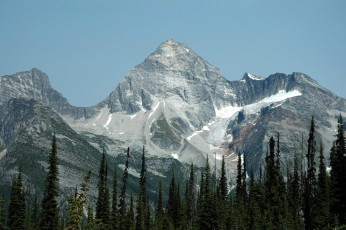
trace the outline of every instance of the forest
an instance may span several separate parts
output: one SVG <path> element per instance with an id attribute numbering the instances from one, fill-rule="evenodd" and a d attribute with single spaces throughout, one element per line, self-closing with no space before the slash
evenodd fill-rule
<path id="1" fill-rule="evenodd" d="M 203 230 L 218 229 L 222 230 L 239 229 L 260 230 L 282 229 L 305 230 L 322 229 L 346 229 L 346 151 L 343 120 L 341 114 L 338 120 L 337 132 L 333 146 L 330 150 L 330 159 L 325 159 L 323 141 L 316 138 L 314 117 L 312 116 L 307 144 L 307 148 L 302 157 L 295 154 L 293 166 L 282 171 L 280 151 L 280 134 L 271 137 L 269 143 L 264 165 L 260 167 L 259 173 L 255 176 L 253 170 L 247 166 L 246 156 L 238 153 L 237 173 L 236 182 L 233 191 L 229 187 L 224 156 L 218 178 L 211 168 L 207 157 L 203 172 L 197 177 L 193 164 L 190 165 L 190 173 L 184 185 L 178 184 L 173 174 L 168 191 L 162 191 L 162 183 L 158 181 L 158 190 L 155 202 L 151 202 L 148 198 L 146 188 L 146 162 L 144 146 L 141 161 L 141 169 L 138 185 L 138 194 L 128 194 L 127 188 L 130 148 L 127 149 L 127 158 L 120 182 L 118 180 L 116 169 L 112 184 L 108 183 L 108 169 L 105 150 L 100 161 L 97 186 L 98 196 L 95 204 L 91 203 L 88 194 L 90 187 L 91 169 L 86 173 L 81 184 L 69 198 L 67 208 L 59 207 L 57 200 L 59 193 L 59 163 L 55 133 L 53 136 L 52 145 L 48 161 L 48 171 L 45 178 L 45 185 L 42 199 L 37 196 L 31 201 L 26 194 L 21 163 L 18 168 L 18 172 L 12 180 L 10 197 L 5 197 L 0 194 L 0 229 L 19 230 L 49 230 L 78 230 L 115 229 L 126 230 L 196 229 Z M 163 200 L 163 192 L 168 193 L 168 200 Z"/>

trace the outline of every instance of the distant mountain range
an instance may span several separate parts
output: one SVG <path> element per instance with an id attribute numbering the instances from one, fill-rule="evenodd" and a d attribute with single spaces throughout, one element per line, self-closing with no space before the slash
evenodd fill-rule
<path id="1" fill-rule="evenodd" d="M 19 160 L 23 161 L 23 171 L 28 189 L 32 193 L 43 188 L 43 177 L 53 129 L 57 133 L 60 164 L 60 185 L 63 192 L 67 196 L 81 180 L 87 169 L 91 168 L 97 173 L 102 149 L 107 150 L 111 172 L 115 169 L 111 164 L 118 165 L 119 177 L 125 161 L 125 151 L 128 146 L 132 149 L 133 157 L 130 163 L 131 187 L 135 191 L 140 164 L 138 157 L 144 145 L 147 153 L 149 193 L 154 194 L 159 180 L 169 181 L 173 169 L 181 182 L 189 164 L 193 163 L 200 167 L 204 166 L 207 155 L 212 165 L 219 167 L 222 155 L 225 155 L 230 183 L 234 177 L 237 156 L 238 151 L 246 155 L 248 170 L 252 168 L 257 172 L 264 159 L 270 137 L 280 132 L 282 146 L 281 150 L 283 167 L 291 164 L 294 154 L 300 153 L 306 144 L 309 122 L 313 114 L 317 125 L 318 138 L 323 141 L 328 154 L 334 138 L 338 115 L 346 116 L 346 100 L 325 89 L 307 75 L 300 73 L 285 74 L 277 73 L 265 78 L 246 73 L 240 81 L 229 81 L 221 75 L 219 69 L 211 65 L 186 45 L 169 39 L 162 44 L 140 64 L 132 69 L 109 96 L 95 106 L 89 107 L 74 107 L 59 92 L 52 88 L 47 75 L 37 69 L 0 77 L 0 184 L 4 185 L 3 190 L 8 189 L 12 176 L 16 172 Z M 92 182 L 96 184 L 95 176 Z"/>

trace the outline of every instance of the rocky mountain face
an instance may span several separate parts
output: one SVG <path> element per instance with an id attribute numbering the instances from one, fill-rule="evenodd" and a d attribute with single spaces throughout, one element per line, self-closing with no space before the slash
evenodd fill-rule
<path id="1" fill-rule="evenodd" d="M 81 108 L 71 106 L 64 97 L 52 88 L 45 74 L 35 69 L 10 76 L 0 77 L 0 104 L 2 104 L 0 130 L 2 149 L 8 148 L 17 135 L 31 121 L 19 113 L 16 125 L 9 126 L 7 111 L 14 111 L 6 105 L 13 102 L 9 99 L 19 97 L 32 98 L 41 103 L 46 109 L 51 108 L 57 118 L 73 133 L 80 143 L 98 153 L 104 148 L 112 159 L 121 165 L 120 160 L 124 160 L 125 149 L 129 146 L 140 154 L 143 144 L 148 152 L 148 160 L 153 178 L 164 178 L 168 175 L 173 164 L 183 176 L 186 165 L 193 162 L 196 166 L 204 166 L 207 155 L 219 168 L 221 157 L 225 155 L 230 179 L 235 174 L 236 154 L 239 150 L 246 155 L 248 168 L 257 170 L 263 163 L 269 137 L 280 134 L 283 167 L 291 163 L 295 153 L 300 153 L 306 144 L 310 118 L 315 115 L 318 137 L 325 143 L 327 153 L 334 138 L 337 116 L 341 114 L 346 117 L 346 100 L 325 89 L 310 77 L 302 73 L 282 74 L 277 73 L 265 78 L 246 73 L 240 81 L 228 81 L 220 73 L 219 69 L 211 65 L 187 46 L 170 39 L 162 44 L 140 64 L 133 68 L 106 99 L 93 107 Z M 133 176 L 140 171 L 135 166 Z M 7 131 L 3 128 L 5 123 L 10 127 Z M 79 152 L 81 162 L 85 153 Z M 75 161 L 71 165 L 75 165 L 79 161 Z"/>

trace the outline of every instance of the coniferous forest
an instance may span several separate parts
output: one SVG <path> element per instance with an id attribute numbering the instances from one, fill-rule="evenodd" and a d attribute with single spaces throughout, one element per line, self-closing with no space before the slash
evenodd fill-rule
<path id="1" fill-rule="evenodd" d="M 26 194 L 21 165 L 19 165 L 17 174 L 12 180 L 10 197 L 5 197 L 0 194 L 0 229 L 19 230 L 46 229 L 54 230 L 67 229 L 71 230 L 84 229 L 156 230 L 167 229 L 198 229 L 202 230 L 217 229 L 223 230 L 230 229 L 247 229 L 252 230 L 269 229 L 304 229 L 308 230 L 319 229 L 346 229 L 346 151 L 343 121 L 341 115 L 338 121 L 337 134 L 333 146 L 330 150 L 330 160 L 324 157 L 323 141 L 316 138 L 314 117 L 312 116 L 306 150 L 300 155 L 296 153 L 293 162 L 293 167 L 288 167 L 283 170 L 280 152 L 280 134 L 271 137 L 269 142 L 264 164 L 255 176 L 254 171 L 248 167 L 245 155 L 238 153 L 237 175 L 235 188 L 231 190 L 228 184 L 224 157 L 218 178 L 211 168 L 207 157 L 203 172 L 197 176 L 192 163 L 190 167 L 190 172 L 184 186 L 176 182 L 173 172 L 168 191 L 162 191 L 162 183 L 158 181 L 158 190 L 155 202 L 151 202 L 148 198 L 146 188 L 146 162 L 144 146 L 141 160 L 142 164 L 138 184 L 138 194 L 128 194 L 127 188 L 130 148 L 128 148 L 124 171 L 120 173 L 115 166 L 115 174 L 111 184 L 108 183 L 108 167 L 105 150 L 101 155 L 97 188 L 98 194 L 95 204 L 89 202 L 88 195 L 90 179 L 93 171 L 86 171 L 83 181 L 70 197 L 66 208 L 59 207 L 57 200 L 59 193 L 59 163 L 55 134 L 52 141 L 51 151 L 48 160 L 48 171 L 45 178 L 43 198 L 36 197 L 29 202 Z M 164 201 L 162 193 L 168 194 L 168 199 Z M 122 173 L 121 181 L 116 177 Z"/>

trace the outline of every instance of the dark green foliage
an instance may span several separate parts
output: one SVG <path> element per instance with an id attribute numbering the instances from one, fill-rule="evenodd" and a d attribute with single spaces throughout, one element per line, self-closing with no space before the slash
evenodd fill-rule
<path id="1" fill-rule="evenodd" d="M 331 184 L 330 188 L 331 196 L 331 216 L 334 221 L 335 219 L 335 225 L 346 225 L 346 182 L 345 184 L 346 178 L 346 150 L 345 143 L 344 126 L 341 114 L 338 121 L 336 140 L 330 154 L 331 174 Z"/>
<path id="2" fill-rule="evenodd" d="M 112 202 L 111 219 L 111 226 L 113 230 L 114 230 L 118 229 L 119 221 L 119 215 L 117 197 L 117 169 L 115 166 L 114 171 L 113 187 L 112 194 Z"/>
<path id="3" fill-rule="evenodd" d="M 143 145 L 142 162 L 142 164 L 139 182 L 139 193 L 137 203 L 137 207 L 136 212 L 137 210 L 136 223 L 136 230 L 144 230 L 145 228 L 145 220 L 146 214 L 145 216 L 146 208 L 145 210 L 146 204 L 146 175 L 145 154 L 145 150 Z"/>
<path id="4" fill-rule="evenodd" d="M 91 178 L 92 172 L 90 168 L 89 170 L 82 183 L 81 182 L 81 187 L 80 192 L 79 192 L 76 187 L 75 194 L 69 198 L 69 204 L 67 209 L 69 213 L 69 218 L 66 230 L 76 230 L 80 229 L 81 224 L 83 216 L 83 212 L 87 201 L 87 194 L 86 194 L 89 190 L 89 182 Z"/>
<path id="5" fill-rule="evenodd" d="M 296 155 L 294 159 L 294 164 L 293 175 L 288 175 L 287 188 L 287 194 L 288 214 L 287 212 L 288 218 L 287 217 L 288 226 L 292 229 L 301 229 L 302 224 L 301 221 L 301 217 L 300 213 L 301 207 L 301 178 L 298 171 L 298 159 Z"/>
<path id="6" fill-rule="evenodd" d="M 249 218 L 248 219 L 248 229 L 251 230 L 263 229 L 264 225 L 263 220 L 262 210 L 261 209 L 260 204 L 263 198 L 263 193 L 260 189 L 260 185 L 255 182 L 253 170 L 251 170 L 250 178 L 249 193 L 249 197 L 248 214 Z"/>
<path id="7" fill-rule="evenodd" d="M 265 217 L 266 229 L 282 229 L 285 224 L 286 213 L 285 204 L 285 195 L 286 191 L 284 182 L 283 181 L 283 176 L 280 170 L 280 149 L 279 134 L 278 136 L 276 158 L 275 162 L 275 142 L 272 136 L 269 143 L 269 154 L 266 158 L 266 176 L 264 184 L 265 184 L 265 192 L 266 208 Z"/>
<path id="8" fill-rule="evenodd" d="M 122 182 L 123 180 L 123 185 L 121 189 L 120 201 L 119 206 L 119 212 L 121 220 L 124 220 L 126 215 L 126 190 L 127 186 L 128 170 L 129 160 L 130 152 L 130 148 L 127 149 L 127 154 L 125 166 L 123 174 Z"/>
<path id="9" fill-rule="evenodd" d="M 48 162 L 49 163 L 48 172 L 46 178 L 43 198 L 42 203 L 41 219 L 40 226 L 41 230 L 54 230 L 58 229 L 59 215 L 59 211 L 56 199 L 58 195 L 58 165 L 57 149 L 55 132 L 54 132 L 52 144 L 52 149 L 50 154 Z"/>
<path id="10" fill-rule="evenodd" d="M 130 206 L 126 216 L 125 223 L 125 228 L 123 229 L 130 230 L 134 230 L 136 226 L 135 222 L 134 205 L 133 196 L 131 193 L 130 200 Z"/>
<path id="11" fill-rule="evenodd" d="M 21 162 L 19 168 L 18 176 L 13 178 L 12 182 L 10 200 L 9 208 L 8 213 L 8 226 L 10 230 L 19 229 L 24 229 L 25 227 L 26 211 L 26 205 L 25 194 L 22 176 L 22 169 Z"/>
<path id="12" fill-rule="evenodd" d="M 195 216 L 196 211 L 195 208 L 195 192 L 196 188 L 195 187 L 195 183 L 194 168 L 193 164 L 191 164 L 190 169 L 190 174 L 189 179 L 186 186 L 185 199 L 185 205 L 186 207 L 185 212 L 187 223 L 185 224 L 191 228 L 192 228 Z"/>
<path id="13" fill-rule="evenodd" d="M 325 163 L 323 162 L 325 161 L 323 153 L 323 144 L 321 141 L 320 148 L 319 165 L 318 182 L 318 186 L 316 204 L 317 209 L 316 212 L 316 226 L 317 226 L 321 229 L 326 229 L 328 228 L 329 218 L 330 212 L 329 214 L 330 206 L 329 208 L 328 180 Z"/>
<path id="14" fill-rule="evenodd" d="M 169 219 L 169 221 L 173 223 L 175 228 L 176 228 L 180 225 L 181 219 L 180 211 L 181 207 L 181 202 L 180 189 L 179 185 L 177 185 L 175 181 L 174 172 L 173 173 L 173 174 L 169 189 L 169 195 L 167 203 L 167 215 Z"/>
<path id="15" fill-rule="evenodd" d="M 2 194 L 0 194 L 0 230 L 4 230 L 5 228 L 5 211 L 4 198 Z"/>
<path id="16" fill-rule="evenodd" d="M 225 164 L 225 160 L 223 155 L 222 157 L 221 172 L 219 186 L 220 194 L 220 198 L 223 202 L 224 203 L 226 201 L 228 193 L 227 184 L 226 171 Z"/>
<path id="17" fill-rule="evenodd" d="M 103 224 L 107 225 L 109 223 L 110 211 L 109 203 L 110 199 L 109 194 L 109 190 L 107 184 L 107 171 L 106 154 L 104 149 L 103 151 L 99 172 L 99 179 L 97 187 L 98 187 L 98 194 L 96 206 L 96 219 L 98 219 L 102 220 Z"/>
<path id="18" fill-rule="evenodd" d="M 163 227 L 164 212 L 163 207 L 162 189 L 162 183 L 160 179 L 159 185 L 159 189 L 158 200 L 155 212 L 155 229 L 162 229 Z"/>
<path id="19" fill-rule="evenodd" d="M 314 117 L 312 117 L 311 122 L 309 135 L 308 142 L 308 151 L 306 156 L 308 161 L 307 178 L 305 179 L 304 196 L 304 215 L 305 229 L 311 230 L 316 228 L 316 213 L 317 209 L 316 205 L 317 183 L 315 175 L 316 171 L 315 164 L 316 144 L 315 135 L 315 126 Z"/>

